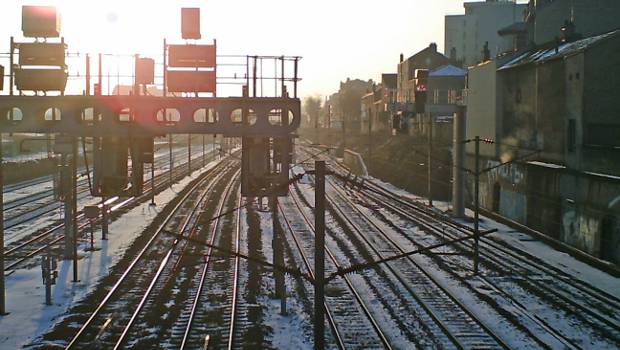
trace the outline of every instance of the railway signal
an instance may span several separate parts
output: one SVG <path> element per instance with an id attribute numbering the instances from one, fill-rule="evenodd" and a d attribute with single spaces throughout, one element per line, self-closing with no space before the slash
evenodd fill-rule
<path id="1" fill-rule="evenodd" d="M 0 130 L 4 133 L 35 133 L 56 135 L 56 152 L 61 154 L 60 166 L 62 183 L 60 190 L 65 207 L 65 256 L 73 259 L 73 280 L 78 282 L 77 259 L 77 143 L 80 138 L 92 138 L 93 166 L 92 195 L 102 197 L 102 223 L 103 239 L 107 236 L 106 197 L 142 194 L 143 164 L 153 163 L 153 137 L 160 135 L 187 134 L 221 134 L 225 139 L 240 138 L 246 143 L 257 143 L 265 146 L 254 152 L 244 148 L 242 177 L 244 181 L 244 196 L 260 196 L 272 192 L 276 195 L 286 195 L 292 149 L 292 135 L 300 124 L 300 102 L 296 95 L 299 56 L 251 56 L 256 61 L 271 60 L 282 63 L 281 76 L 269 77 L 245 76 L 246 85 L 253 81 L 256 95 L 256 79 L 270 79 L 281 82 L 282 95 L 270 97 L 251 97 L 247 94 L 241 97 L 217 97 L 218 76 L 217 69 L 218 61 L 216 40 L 209 44 L 167 45 L 164 39 L 162 96 L 141 94 L 138 87 L 132 95 L 103 95 L 102 55 L 99 54 L 98 80 L 94 85 L 94 95 L 90 95 L 90 61 L 86 59 L 86 94 L 65 95 L 68 71 L 66 56 L 67 47 L 62 38 L 56 41 L 15 43 L 11 37 L 11 50 L 9 56 L 9 94 L 0 96 L 0 110 L 6 117 L 0 118 Z M 38 12 L 25 6 L 23 26 L 25 37 L 60 38 L 60 23 L 55 8 L 46 8 Z M 135 86 L 153 84 L 154 80 L 154 63 L 152 59 L 136 57 L 136 75 Z M 191 10 L 184 12 L 189 24 L 183 24 L 184 37 L 195 40 L 200 38 L 198 12 Z M 197 110 L 207 110 L 214 118 L 195 119 Z M 284 76 L 285 61 L 294 65 L 288 78 Z M 14 85 L 19 90 L 35 91 L 34 95 L 14 94 Z M 236 111 L 242 111 L 244 119 L 241 123 L 233 122 Z M 292 97 L 285 92 L 288 83 L 292 84 L 294 93 Z M 3 264 L 3 245 L 0 238 L 0 269 Z M 5 311 L 4 297 L 0 297 L 0 314 Z M 0 289 L 4 295 L 4 276 L 0 280 Z M 132 170 L 129 174 L 128 160 L 131 156 Z M 53 96 L 46 95 L 48 91 L 58 92 Z M 0 175 L 0 189 L 4 185 Z M 241 56 L 249 61 L 250 56 Z M 4 229 L 0 226 L 0 237 Z"/>
<path id="2" fill-rule="evenodd" d="M 56 279 L 58 275 L 57 266 L 57 262 L 56 258 L 52 256 L 49 250 L 42 258 L 41 262 L 42 274 L 42 279 L 45 286 L 45 293 L 46 305 L 52 305 L 51 286 L 56 284 Z"/>
<path id="3" fill-rule="evenodd" d="M 95 205 L 88 205 L 90 206 L 85 206 L 83 210 L 84 214 L 88 220 L 90 225 L 91 234 L 90 239 L 90 247 L 85 249 L 85 251 L 95 251 L 99 250 L 99 248 L 95 248 L 94 243 L 94 224 L 95 220 L 99 217 L 99 207 Z"/>

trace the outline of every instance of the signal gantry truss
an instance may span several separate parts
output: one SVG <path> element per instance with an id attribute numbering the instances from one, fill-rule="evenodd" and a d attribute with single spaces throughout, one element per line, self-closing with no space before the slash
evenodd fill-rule
<path id="1" fill-rule="evenodd" d="M 170 97 L 110 95 L 106 96 L 0 96 L 0 133 L 56 133 L 76 136 L 97 137 L 108 137 L 149 136 L 169 134 L 221 134 L 231 137 L 254 136 L 289 136 L 300 126 L 300 102 L 299 98 L 279 97 Z"/>

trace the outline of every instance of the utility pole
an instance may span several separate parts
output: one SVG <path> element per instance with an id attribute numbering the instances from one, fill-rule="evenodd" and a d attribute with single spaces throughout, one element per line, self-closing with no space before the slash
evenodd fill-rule
<path id="1" fill-rule="evenodd" d="M 205 139 L 206 135 L 204 133 L 202 136 L 202 153 L 203 167 L 207 166 L 206 165 L 206 146 Z"/>
<path id="2" fill-rule="evenodd" d="M 188 134 L 188 175 L 191 174 L 191 134 Z"/>
<path id="3" fill-rule="evenodd" d="M 464 191 L 464 154 L 466 130 L 465 107 L 459 107 L 458 111 L 454 114 L 453 135 L 453 166 L 452 213 L 454 217 L 461 218 L 465 216 L 464 209 L 464 199 L 463 195 Z"/>
<path id="4" fill-rule="evenodd" d="M 478 275 L 479 255 L 479 188 L 480 164 L 479 157 L 480 159 L 479 151 L 480 141 L 480 137 L 476 135 L 475 140 L 475 167 L 474 180 L 475 178 L 474 187 L 474 228 L 473 267 L 473 271 L 474 275 Z"/>
<path id="5" fill-rule="evenodd" d="M 71 182 L 70 180 L 71 188 L 71 204 L 72 208 L 71 213 L 72 233 L 73 247 L 73 282 L 79 282 L 78 275 L 78 257 L 77 246 L 78 244 L 77 239 L 78 235 L 77 216 L 77 172 L 78 150 L 78 139 L 75 135 L 71 137 L 71 142 L 73 158 L 71 162 Z"/>
<path id="6" fill-rule="evenodd" d="M 106 200 L 105 196 L 102 196 L 101 203 L 102 217 L 101 222 L 102 236 L 101 240 L 107 240 L 108 232 L 108 222 L 107 209 Z"/>
<path id="7" fill-rule="evenodd" d="M 71 176 L 69 167 L 70 167 L 68 158 L 69 158 L 65 148 L 66 146 L 67 140 L 66 136 L 62 138 L 63 147 L 61 157 L 61 166 L 60 170 L 61 184 L 61 192 L 63 197 L 64 219 L 64 244 L 65 248 L 64 253 L 65 259 L 71 259 L 72 255 L 72 214 L 71 215 L 72 207 L 72 202 L 71 198 L 72 194 L 71 187 Z"/>
<path id="8" fill-rule="evenodd" d="M 433 207 L 432 188 L 432 155 L 433 149 L 432 145 L 433 131 L 433 118 L 431 114 L 432 113 L 428 113 L 428 122 L 429 122 L 427 142 L 427 149 L 428 153 L 427 158 L 427 187 L 428 203 L 429 207 Z"/>
<path id="9" fill-rule="evenodd" d="M 369 153 L 368 160 L 369 168 L 370 168 L 372 160 L 372 116 L 370 112 L 368 115 L 368 137 Z"/>
<path id="10" fill-rule="evenodd" d="M 314 348 L 318 350 L 325 348 L 324 309 L 324 273 L 325 263 L 324 259 L 325 255 L 325 161 L 315 161 L 315 177 L 316 181 L 315 194 L 315 255 L 314 259 L 315 267 L 315 276 L 314 287 L 315 291 L 314 308 Z"/>
<path id="11" fill-rule="evenodd" d="M 342 122 L 343 140 L 343 154 L 346 149 L 346 128 L 345 126 L 346 122 L 346 118 L 344 113 L 343 111 L 342 118 Z"/>
<path id="12" fill-rule="evenodd" d="M 2 133 L 0 133 L 0 316 L 6 315 L 5 292 L 4 255 L 4 218 L 3 197 L 4 181 L 3 174 L 4 168 L 3 166 Z"/>
<path id="13" fill-rule="evenodd" d="M 174 163 L 173 159 L 172 140 L 172 134 L 169 134 L 168 140 L 169 148 L 169 185 L 172 186 L 173 182 L 173 174 L 172 174 Z"/>

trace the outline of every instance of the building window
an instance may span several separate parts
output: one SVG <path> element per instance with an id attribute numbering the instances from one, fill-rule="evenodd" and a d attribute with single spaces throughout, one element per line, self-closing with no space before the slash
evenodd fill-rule
<path id="1" fill-rule="evenodd" d="M 576 122 L 573 118 L 568 120 L 567 141 L 567 149 L 569 153 L 575 152 L 576 146 Z"/>
<path id="2" fill-rule="evenodd" d="M 578 71 L 575 75 L 575 79 L 578 80 L 580 80 L 580 74 Z"/>

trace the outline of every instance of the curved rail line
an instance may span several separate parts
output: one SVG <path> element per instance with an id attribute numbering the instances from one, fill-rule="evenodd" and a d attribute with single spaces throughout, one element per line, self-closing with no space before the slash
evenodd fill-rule
<path id="1" fill-rule="evenodd" d="M 616 334 L 620 333 L 620 323 L 618 319 L 620 307 L 620 300 L 609 294 L 595 287 L 580 281 L 576 281 L 569 275 L 557 268 L 533 256 L 526 252 L 502 242 L 498 242 L 491 237 L 481 237 L 481 249 L 480 253 L 483 258 L 495 265 L 518 275 L 530 284 L 527 288 L 534 288 L 538 293 L 542 293 L 558 299 L 562 303 L 579 311 L 569 311 L 579 318 L 584 314 L 601 323 L 607 333 L 610 330 Z M 421 204 L 413 202 L 395 194 L 370 180 L 366 178 L 361 193 L 391 211 L 438 237 L 444 236 L 453 239 L 472 234 L 472 229 L 468 227 L 453 221 L 441 214 L 430 210 Z M 480 276 L 480 280 L 490 289 L 502 295 L 505 299 L 510 301 L 516 310 L 542 328 L 568 348 L 580 348 L 581 346 L 568 336 L 538 315 L 534 314 L 513 295 L 507 293 L 497 286 L 487 276 Z M 455 246 L 460 246 L 463 251 L 471 251 L 471 244 L 463 242 Z M 392 201 L 406 208 L 406 210 L 387 202 Z M 571 295 L 567 290 L 574 290 L 580 296 Z M 445 229 L 441 229 L 433 225 L 439 223 Z M 342 169 L 347 169 L 338 163 L 334 163 Z M 534 278 L 545 275 L 549 278 Z M 549 279 L 556 285 L 549 285 Z M 380 196 L 386 199 L 380 199 L 375 196 Z M 590 325 L 596 327 L 602 326 Z"/>
<path id="2" fill-rule="evenodd" d="M 459 349 L 480 348 L 499 348 L 510 349 L 509 345 L 504 342 L 501 338 L 481 320 L 449 290 L 438 281 L 422 266 L 410 257 L 404 259 L 411 264 L 398 270 L 391 264 L 385 264 L 386 268 L 392 272 L 414 298 L 431 316 L 440 327 Z M 343 200 L 363 220 L 370 225 L 373 231 L 379 233 L 395 253 L 406 253 L 405 249 L 355 205 L 347 196 L 329 180 L 327 182 Z M 358 223 L 354 222 L 351 215 L 347 215 L 330 194 L 325 194 L 335 212 L 350 225 L 357 234 L 381 259 L 386 258 L 385 249 L 381 249 L 376 242 L 369 239 Z M 415 280 L 415 284 L 411 284 L 411 280 Z"/>

